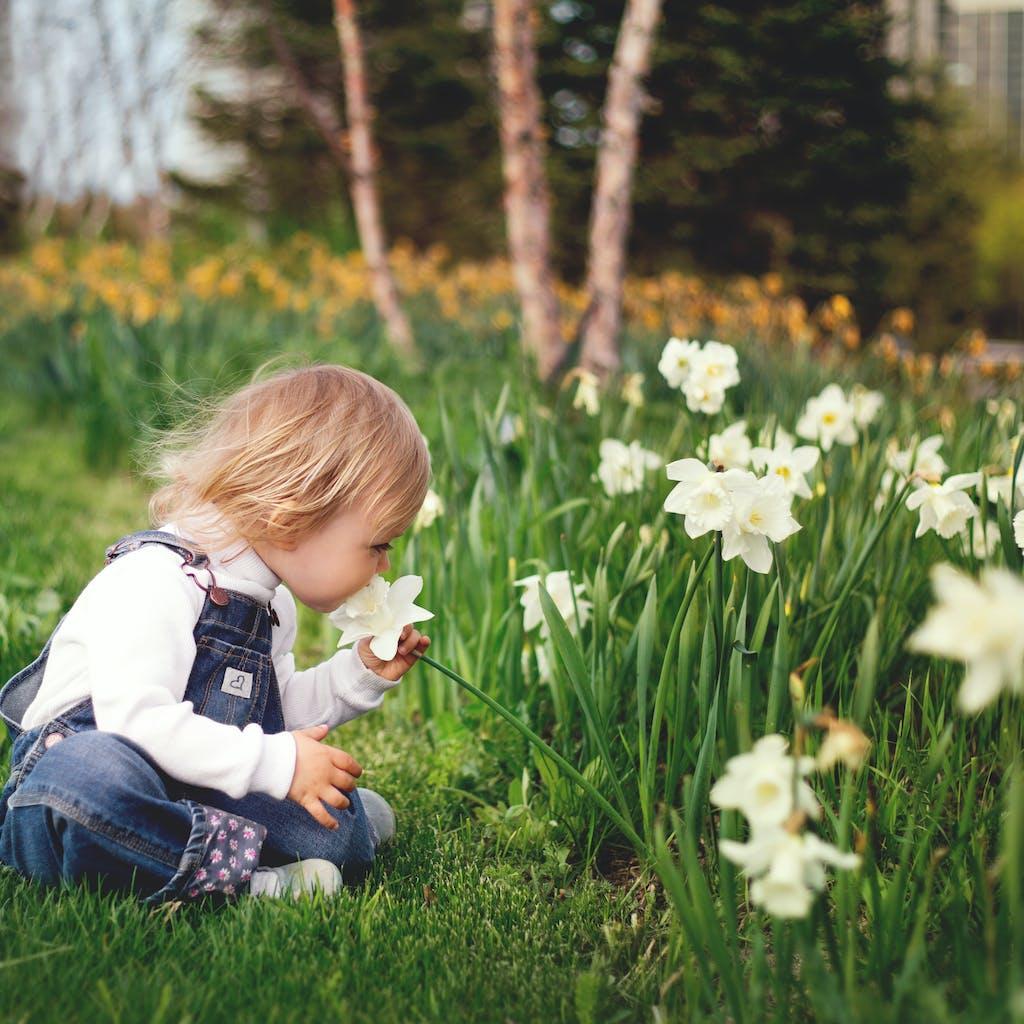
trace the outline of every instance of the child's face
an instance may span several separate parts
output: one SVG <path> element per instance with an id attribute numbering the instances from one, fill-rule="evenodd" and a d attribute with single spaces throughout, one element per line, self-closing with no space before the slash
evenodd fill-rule
<path id="1" fill-rule="evenodd" d="M 391 567 L 386 548 L 393 537 L 375 534 L 373 525 L 361 511 L 353 510 L 338 514 L 316 530 L 304 536 L 287 548 L 264 542 L 255 542 L 252 547 L 262 559 L 283 581 L 299 601 L 318 612 L 327 613 L 333 611 L 352 595 L 367 585 L 374 575 L 386 573 Z"/>

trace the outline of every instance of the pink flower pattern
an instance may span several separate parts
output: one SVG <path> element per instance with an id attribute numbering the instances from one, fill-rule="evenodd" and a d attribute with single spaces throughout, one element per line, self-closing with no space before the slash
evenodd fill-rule
<path id="1" fill-rule="evenodd" d="M 207 808 L 206 820 L 208 831 L 207 845 L 201 863 L 182 890 L 191 899 L 197 899 L 214 892 L 232 896 L 237 894 L 250 879 L 267 833 L 266 827 L 254 821 L 229 817 L 213 808 Z M 239 841 L 235 837 L 239 830 L 248 842 L 240 857 L 236 855 L 239 849 Z M 222 823 L 226 823 L 226 828 L 218 828 Z"/>

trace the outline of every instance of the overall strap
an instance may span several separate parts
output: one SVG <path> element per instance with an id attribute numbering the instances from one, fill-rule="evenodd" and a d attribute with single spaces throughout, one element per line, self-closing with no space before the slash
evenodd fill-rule
<path id="1" fill-rule="evenodd" d="M 156 530 L 145 530 L 126 535 L 106 549 L 105 564 L 109 564 L 120 556 L 135 551 L 148 544 L 160 544 L 177 552 L 182 558 L 184 564 L 204 569 L 209 561 L 208 556 L 176 535 Z"/>
<path id="2" fill-rule="evenodd" d="M 159 544 L 176 552 L 182 559 L 181 567 L 199 588 L 206 593 L 212 602 L 220 607 L 226 606 L 230 600 L 229 593 L 217 584 L 208 555 L 176 535 L 156 530 L 146 530 L 127 535 L 106 549 L 105 565 L 108 565 L 122 555 L 135 551 L 149 544 Z M 205 586 L 196 576 L 192 569 L 205 570 L 209 578 L 209 586 Z"/>

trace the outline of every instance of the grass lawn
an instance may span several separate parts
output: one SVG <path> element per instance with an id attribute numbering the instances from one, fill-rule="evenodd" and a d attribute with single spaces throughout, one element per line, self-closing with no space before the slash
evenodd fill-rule
<path id="1" fill-rule="evenodd" d="M 399 833 L 363 885 L 334 898 L 287 902 L 245 899 L 217 910 L 192 906 L 144 908 L 130 899 L 87 891 L 43 891 L 0 868 L 0 1021 L 432 1021 L 647 1020 L 658 998 L 654 968 L 666 942 L 652 890 L 632 889 L 577 870 L 485 808 L 508 789 L 483 748 L 464 732 L 448 740 L 416 727 L 388 708 L 335 731 L 331 740 L 350 749 L 367 769 L 362 780 L 392 801 L 398 815 Z M 145 523 L 145 491 L 128 475 L 95 475 L 82 467 L 74 433 L 53 425 L 32 425 L 27 412 L 10 403 L 0 415 L 0 665 L 4 680 L 33 656 L 56 619 L 44 592 L 54 590 L 64 608 L 102 564 L 104 545 Z M 303 619 L 302 655 L 319 649 L 311 619 Z M 457 787 L 469 764 L 475 778 L 473 799 Z M 3 743 L 0 779 L 7 775 L 8 746 Z"/>

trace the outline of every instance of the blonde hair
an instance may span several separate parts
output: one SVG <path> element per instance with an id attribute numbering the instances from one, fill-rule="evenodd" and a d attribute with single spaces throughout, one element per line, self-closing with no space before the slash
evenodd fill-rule
<path id="1" fill-rule="evenodd" d="M 282 372 L 261 380 L 259 370 L 249 385 L 226 397 L 192 423 L 165 436 L 154 447 L 155 474 L 167 481 L 151 498 L 149 508 L 153 523 L 194 519 L 206 524 L 196 541 L 206 545 L 222 545 L 239 539 L 287 546 L 341 512 L 360 508 L 385 540 L 409 527 L 423 503 L 430 476 L 430 461 L 425 441 L 409 408 L 393 390 L 365 373 L 339 365 L 322 365 Z"/>

